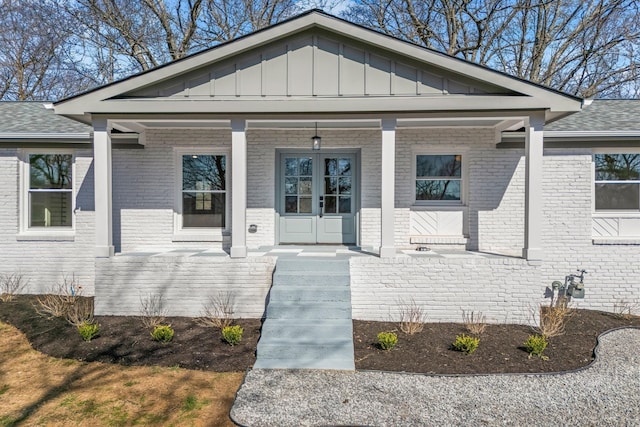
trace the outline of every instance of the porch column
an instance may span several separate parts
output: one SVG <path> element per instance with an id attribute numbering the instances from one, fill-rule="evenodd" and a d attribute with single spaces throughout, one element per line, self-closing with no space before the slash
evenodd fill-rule
<path id="1" fill-rule="evenodd" d="M 233 258 L 244 258 L 247 256 L 246 237 L 246 208 L 247 186 L 247 160 L 246 121 L 241 119 L 231 119 L 232 137 L 232 150 L 231 157 L 232 179 L 232 231 L 230 256 Z"/>
<path id="2" fill-rule="evenodd" d="M 543 207 L 542 184 L 543 150 L 543 142 L 544 112 L 537 112 L 529 116 L 525 123 L 525 230 L 523 254 L 523 258 L 532 261 L 541 261 L 543 253 L 542 244 L 542 217 Z"/>
<path id="3" fill-rule="evenodd" d="M 114 247 L 112 241 L 112 156 L 111 127 L 107 119 L 93 119 L 94 174 L 95 219 L 95 257 L 110 257 L 114 255 Z"/>
<path id="4" fill-rule="evenodd" d="M 381 151 L 381 245 L 379 249 L 380 257 L 392 257 L 396 255 L 395 244 L 394 227 L 395 223 L 394 219 L 395 211 L 395 141 L 396 119 L 381 119 L 381 126 L 382 130 Z"/>

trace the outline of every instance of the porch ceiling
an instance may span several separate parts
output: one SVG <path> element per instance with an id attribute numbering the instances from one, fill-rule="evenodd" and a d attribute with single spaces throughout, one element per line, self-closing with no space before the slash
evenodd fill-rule
<path id="1" fill-rule="evenodd" d="M 497 129 L 501 131 L 520 129 L 524 124 L 524 117 L 504 117 L 494 116 L 490 117 L 462 116 L 455 117 L 398 118 L 397 123 L 397 128 L 471 127 L 476 128 L 480 127 Z M 379 129 L 381 125 L 381 119 L 363 118 L 348 118 L 344 119 L 327 118 L 289 120 L 273 118 L 275 119 L 247 119 L 247 129 L 314 129 L 317 125 L 318 129 Z M 112 123 L 114 128 L 126 132 L 143 132 L 149 129 L 175 129 L 180 128 L 213 129 L 230 129 L 230 120 L 204 119 L 177 119 L 173 118 L 159 119 L 143 118 L 139 119 L 114 119 Z"/>

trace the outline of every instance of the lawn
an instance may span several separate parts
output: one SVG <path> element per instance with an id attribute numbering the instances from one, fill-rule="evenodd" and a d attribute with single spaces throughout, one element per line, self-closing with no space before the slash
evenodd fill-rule
<path id="1" fill-rule="evenodd" d="M 48 357 L 32 349 L 25 335 L 14 327 L 0 322 L 0 425 L 95 426 L 161 425 L 198 426 L 233 426 L 228 414 L 243 377 L 242 372 L 226 373 L 198 371 L 178 368 L 150 366 L 125 366 L 95 362 L 91 363 Z"/>

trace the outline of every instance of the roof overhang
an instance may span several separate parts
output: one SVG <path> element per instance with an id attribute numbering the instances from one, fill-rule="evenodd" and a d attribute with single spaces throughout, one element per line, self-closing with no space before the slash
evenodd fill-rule
<path id="1" fill-rule="evenodd" d="M 584 100 L 533 83 L 379 33 L 318 11 L 312 11 L 246 36 L 125 79 L 55 103 L 55 112 L 89 124 L 96 115 L 118 118 L 133 117 L 145 114 L 166 118 L 190 118 L 196 122 L 202 120 L 225 120 L 236 117 L 251 118 L 283 119 L 289 117 L 304 118 L 310 115 L 322 120 L 324 116 L 364 115 L 374 117 L 411 115 L 419 119 L 434 113 L 442 113 L 451 117 L 469 113 L 501 115 L 504 110 L 522 114 L 532 111 L 545 111 L 546 120 L 551 121 L 580 110 Z M 294 96 L 272 97 L 249 96 L 218 98 L 127 98 L 126 94 L 167 81 L 288 37 L 294 36 L 310 29 L 317 29 L 419 62 L 452 74 L 465 76 L 497 86 L 517 95 L 475 94 L 436 96 Z"/>

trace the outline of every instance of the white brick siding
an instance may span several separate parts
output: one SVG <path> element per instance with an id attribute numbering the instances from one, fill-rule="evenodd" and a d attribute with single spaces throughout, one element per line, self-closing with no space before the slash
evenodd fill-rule
<path id="1" fill-rule="evenodd" d="M 398 297 L 424 303 L 432 320 L 460 321 L 461 309 L 481 311 L 493 321 L 528 321 L 530 307 L 542 301 L 546 286 L 581 267 L 587 269 L 585 299 L 577 303 L 582 307 L 611 310 L 616 301 L 640 302 L 640 245 L 594 245 L 592 241 L 592 166 L 590 150 L 545 150 L 543 178 L 544 194 L 543 263 L 536 267 L 519 258 L 400 258 L 391 260 L 365 257 L 352 259 L 353 314 L 358 319 L 387 319 L 396 315 Z M 91 149 L 76 150 L 74 186 L 77 208 L 74 241 L 24 240 L 19 236 L 19 164 L 16 149 L 0 149 L 0 273 L 22 272 L 29 281 L 28 293 L 46 292 L 64 276 L 74 274 L 88 295 L 93 294 L 95 270 L 100 278 L 96 305 L 101 314 L 136 313 L 141 293 L 163 292 L 180 315 L 198 315 L 204 295 L 220 289 L 239 289 L 243 316 L 261 316 L 271 276 L 272 260 L 213 258 L 120 257 L 94 260 L 94 205 Z M 415 151 L 461 151 L 467 160 L 467 194 L 463 228 L 468 237 L 467 249 L 520 257 L 524 241 L 524 162 L 522 149 L 495 149 L 493 130 L 458 128 L 398 129 L 396 164 L 396 246 L 412 248 L 410 224 L 414 188 L 413 165 Z M 230 131 L 212 129 L 149 130 L 145 147 L 139 150 L 113 149 L 114 245 L 124 253 L 147 245 L 174 248 L 225 245 L 229 242 L 174 242 L 173 218 L 176 199 L 176 167 L 174 147 L 209 147 L 230 151 Z M 248 129 L 248 172 L 247 225 L 257 224 L 257 232 L 246 234 L 249 248 L 276 243 L 275 161 L 277 149 L 309 149 L 311 132 L 302 130 Z M 364 247 L 380 245 L 380 131 L 375 129 L 321 130 L 323 153 L 337 148 L 358 150 L 360 169 L 360 242 Z"/>
<path id="2" fill-rule="evenodd" d="M 21 273 L 29 285 L 24 289 L 23 293 L 45 293 L 63 282 L 63 278 L 74 276 L 83 289 L 84 295 L 94 295 L 94 207 L 92 151 L 84 149 L 75 151 L 75 173 L 73 180 L 77 211 L 75 215 L 75 233 L 73 241 L 56 241 L 49 237 L 45 240 L 34 237 L 27 237 L 19 235 L 19 192 L 20 170 L 19 151 L 15 149 L 0 149 L 0 274 Z"/>
<path id="3" fill-rule="evenodd" d="M 530 323 L 532 310 L 541 300 L 541 288 L 530 285 L 539 281 L 540 267 L 531 266 L 525 260 L 514 258 L 409 258 L 383 259 L 371 257 L 357 257 L 350 260 L 351 270 L 352 310 L 354 319 L 390 321 L 399 321 L 399 309 L 413 300 L 422 307 L 430 322 L 461 322 L 462 310 L 480 312 L 486 316 L 488 322 L 497 323 L 507 322 Z"/>
<path id="4" fill-rule="evenodd" d="M 203 309 L 210 297 L 215 296 L 222 292 L 231 292 L 235 303 L 233 318 L 259 318 L 263 316 L 275 261 L 273 257 L 248 258 L 239 260 L 226 257 L 194 257 L 156 256 L 150 257 L 121 255 L 111 258 L 96 259 L 96 269 L 100 285 L 96 288 L 95 313 L 102 315 L 140 315 L 141 301 L 150 296 L 161 297 L 167 315 L 196 317 L 202 315 Z"/>

